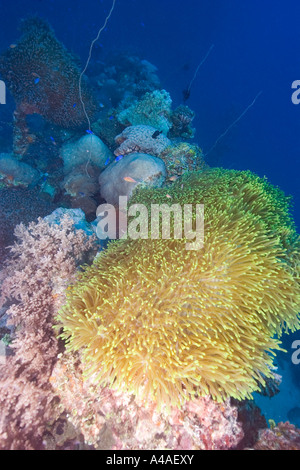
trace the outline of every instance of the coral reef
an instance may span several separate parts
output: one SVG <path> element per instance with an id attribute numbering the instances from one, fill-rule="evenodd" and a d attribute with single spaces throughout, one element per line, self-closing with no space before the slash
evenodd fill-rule
<path id="1" fill-rule="evenodd" d="M 50 380 L 55 391 L 60 398 L 60 409 L 67 414 L 68 420 L 77 431 L 77 435 L 83 434 L 85 443 L 97 449 L 131 450 L 144 449 L 167 449 L 182 450 L 187 449 L 204 450 L 228 449 L 236 447 L 243 436 L 242 426 L 237 420 L 238 412 L 235 406 L 231 406 L 228 401 L 221 405 L 216 403 L 208 396 L 196 399 L 185 404 L 182 410 L 174 408 L 168 413 L 157 410 L 154 403 L 140 401 L 131 394 L 98 387 L 90 380 L 84 380 L 82 373 L 82 367 L 78 355 L 63 353 L 59 358 L 53 370 Z"/>
<path id="2" fill-rule="evenodd" d="M 173 138 L 180 137 L 184 139 L 193 138 L 196 130 L 191 127 L 191 124 L 195 116 L 195 114 L 189 107 L 184 105 L 180 105 L 172 112 L 171 117 L 172 126 L 169 133 L 169 137 Z"/>
<path id="3" fill-rule="evenodd" d="M 82 126 L 87 120 L 80 102 L 78 82 L 79 84 L 80 69 L 76 60 L 56 38 L 54 33 L 48 23 L 37 17 L 26 19 L 21 25 L 22 35 L 15 47 L 9 49 L 0 56 L 0 73 L 13 95 L 16 103 L 17 119 L 15 123 L 17 136 L 14 152 L 23 154 L 26 150 L 26 115 L 37 113 L 52 123 L 67 128 L 74 128 Z M 82 95 L 88 115 L 92 115 L 96 109 L 88 84 L 83 80 L 82 87 Z"/>
<path id="4" fill-rule="evenodd" d="M 242 426 L 244 436 L 237 445 L 235 449 L 240 450 L 247 448 L 251 448 L 257 441 L 260 430 L 264 429 L 268 426 L 265 418 L 262 414 L 260 408 L 256 405 L 254 400 L 247 400 L 239 401 L 231 398 L 231 405 L 237 407 L 238 413 L 238 421 Z"/>
<path id="5" fill-rule="evenodd" d="M 172 99 L 167 91 L 163 90 L 155 90 L 155 91 L 146 93 L 140 100 L 132 104 L 128 107 L 122 110 L 116 115 L 119 122 L 127 126 L 135 126 L 140 125 L 151 126 L 165 134 L 166 136 L 172 126 L 172 122 L 170 120 Z"/>
<path id="6" fill-rule="evenodd" d="M 113 160 L 113 156 L 107 146 L 103 143 L 99 137 L 90 134 L 82 137 L 78 140 L 74 142 L 66 142 L 61 148 L 60 153 L 64 166 L 64 173 L 68 174 L 75 168 L 81 165 L 95 166 L 100 172 L 107 164 Z"/>
<path id="7" fill-rule="evenodd" d="M 132 203 L 142 203 L 149 209 L 152 204 L 205 204 L 205 243 L 201 250 L 186 250 L 186 239 L 130 239 L 113 242 L 79 277 L 78 281 L 67 291 L 67 303 L 60 311 L 57 322 L 63 329 L 62 336 L 67 342 L 67 350 L 82 350 L 83 365 L 87 374 L 103 385 L 154 400 L 161 406 L 167 404 L 180 405 L 195 395 L 210 395 L 219 402 L 231 396 L 238 399 L 251 398 L 251 393 L 265 385 L 265 379 L 273 376 L 273 353 L 280 348 L 280 341 L 273 335 L 300 328 L 298 316 L 300 299 L 299 272 L 299 243 L 289 211 L 289 201 L 280 190 L 250 172 L 214 169 L 185 175 L 169 188 L 139 190 L 132 198 Z"/>
<path id="8" fill-rule="evenodd" d="M 129 104 L 145 95 L 146 92 L 151 92 L 160 88 L 160 81 L 157 75 L 157 68 L 147 60 L 143 60 L 136 56 L 125 52 L 112 51 L 105 57 L 105 61 L 99 60 L 91 63 L 90 72 L 92 76 L 92 81 L 95 86 L 98 101 L 102 103 L 103 107 L 111 106 L 115 107 L 119 106 L 124 97 Z"/>
<path id="9" fill-rule="evenodd" d="M 100 138 L 95 135 L 90 134 L 82 137 L 78 140 L 73 142 L 67 142 L 60 148 L 60 155 L 63 161 L 63 169 L 65 177 L 61 184 L 64 194 L 69 198 L 71 207 L 75 208 L 79 207 L 83 209 L 88 217 L 95 217 L 97 205 L 96 198 L 99 191 L 98 177 L 101 171 L 113 160 L 113 156 L 107 146 L 102 142 Z"/>
<path id="10" fill-rule="evenodd" d="M 119 146 L 114 152 L 116 156 L 127 154 L 135 152 L 140 152 L 152 155 L 157 156 L 167 147 L 171 145 L 171 141 L 164 135 L 156 131 L 158 130 L 151 126 L 141 125 L 137 125 L 128 127 L 120 134 L 115 137 L 115 141 Z"/>
<path id="11" fill-rule="evenodd" d="M 110 204 L 112 204 L 117 207 L 119 203 L 119 196 L 126 196 L 130 198 L 135 188 L 144 185 L 159 187 L 164 183 L 166 175 L 166 169 L 163 161 L 156 157 L 142 153 L 133 153 L 127 155 L 119 161 L 109 165 L 107 169 L 102 172 L 99 177 L 100 191 L 102 197 Z"/>
<path id="12" fill-rule="evenodd" d="M 105 58 L 101 43 L 96 44 L 89 65 L 89 78 L 82 76 L 79 61 L 59 42 L 48 23 L 36 16 L 22 21 L 20 39 L 0 55 L 0 74 L 14 97 L 16 108 L 7 105 L 1 123 L 0 182 L 0 449 L 78 449 L 143 450 L 300 449 L 300 430 L 288 423 L 269 421 L 270 429 L 251 396 L 254 391 L 270 396 L 277 394 L 281 378 L 273 364 L 276 351 L 281 350 L 280 333 L 299 329 L 300 284 L 299 240 L 290 212 L 290 200 L 277 188 L 252 173 L 209 168 L 198 145 L 182 141 L 194 137 L 193 121 L 196 113 L 183 104 L 172 110 L 171 95 L 162 88 L 154 65 L 129 53 L 109 52 Z M 108 206 L 117 217 L 115 227 L 116 237 L 110 237 L 100 223 Z M 204 204 L 204 244 L 197 245 L 199 224 L 198 204 Z M 129 230 L 123 239 L 112 242 L 108 238 L 123 237 L 122 221 L 135 222 L 135 238 Z M 140 210 L 138 219 L 119 205 L 119 195 L 130 198 L 129 208 Z M 185 206 L 195 209 L 188 222 L 175 211 Z M 151 204 L 161 205 L 153 234 Z M 79 94 L 79 78 L 86 115 Z M 189 96 L 192 81 L 183 94 Z"/>
<path id="13" fill-rule="evenodd" d="M 23 162 L 21 162 L 12 155 L 10 154 L 5 154 L 1 153 L 0 156 L 0 184 L 3 184 L 8 187 L 21 187 L 25 188 L 29 186 L 34 187 L 40 179 L 40 173 L 35 169 L 29 165 Z"/>
<path id="14" fill-rule="evenodd" d="M 255 450 L 300 450 L 300 429 L 297 428 L 292 424 L 288 422 L 281 422 L 276 425 L 271 427 L 271 429 L 263 429 L 259 434 L 259 438 L 254 447 Z"/>
<path id="15" fill-rule="evenodd" d="M 22 222 L 26 225 L 32 221 L 36 221 L 39 216 L 42 217 L 48 214 L 56 208 L 56 205 L 42 197 L 38 188 L 24 188 L 19 187 L 15 188 L 0 188 L 0 262 L 0 268 L 8 252 L 5 247 L 12 244 L 14 240 L 13 235 L 15 226 Z"/>
<path id="16" fill-rule="evenodd" d="M 198 146 L 183 142 L 182 142 L 168 147 L 160 153 L 159 157 L 163 160 L 166 166 L 168 177 L 171 182 L 185 173 L 189 171 L 200 170 L 208 169 L 208 165 L 205 163 L 202 150 Z"/>
<path id="17" fill-rule="evenodd" d="M 97 205 L 97 203 L 94 197 L 99 191 L 98 176 L 99 172 L 93 167 L 87 171 L 85 165 L 83 165 L 73 169 L 64 179 L 61 184 L 64 191 L 64 196 L 69 196 L 70 205 L 74 208 L 82 208 L 87 216 L 95 216 Z"/>
<path id="18" fill-rule="evenodd" d="M 8 306 L 6 313 L 9 325 L 13 327 L 13 340 L 10 346 L 13 352 L 0 367 L 1 382 L 0 387 L 0 449 L 34 449 L 43 448 L 42 437 L 47 421 L 52 419 L 56 400 L 49 379 L 58 354 L 58 342 L 53 330 L 53 317 L 64 298 L 64 291 L 68 283 L 74 276 L 78 263 L 84 260 L 84 254 L 94 247 L 94 237 L 89 237 L 81 230 L 74 230 L 72 218 L 66 216 L 61 220 L 61 224 L 50 224 L 41 219 L 36 223 L 30 223 L 27 229 L 22 223 L 16 227 L 15 234 L 17 241 L 10 249 L 11 257 L 0 274 L 0 278 L 2 282 L 0 304 Z"/>
<path id="19" fill-rule="evenodd" d="M 120 134 L 124 130 L 124 126 L 118 122 L 115 116 L 116 112 L 110 108 L 109 111 L 98 119 L 97 121 L 93 122 L 92 127 L 94 134 L 101 138 L 102 141 L 110 148 L 115 148 L 115 139 L 116 135 Z"/>

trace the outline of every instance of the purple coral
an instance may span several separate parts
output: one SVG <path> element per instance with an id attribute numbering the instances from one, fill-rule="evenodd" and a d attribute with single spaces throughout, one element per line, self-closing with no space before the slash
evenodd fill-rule
<path id="1" fill-rule="evenodd" d="M 114 152 L 116 156 L 137 152 L 144 153 L 155 156 L 158 156 L 166 148 L 171 145 L 171 141 L 163 134 L 158 132 L 153 126 L 139 125 L 135 126 L 130 126 L 124 129 L 125 130 L 114 139 L 119 146 Z"/>

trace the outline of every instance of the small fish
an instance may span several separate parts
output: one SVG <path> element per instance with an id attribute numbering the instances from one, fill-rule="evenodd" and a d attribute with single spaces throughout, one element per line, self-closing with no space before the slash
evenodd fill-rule
<path id="1" fill-rule="evenodd" d="M 103 103 L 101 101 L 99 104 L 100 108 L 104 108 L 105 107 Z"/>
<path id="2" fill-rule="evenodd" d="M 121 160 L 124 156 L 125 155 L 120 155 L 116 157 L 115 161 L 117 162 Z"/>
<path id="3" fill-rule="evenodd" d="M 77 104 L 75 102 L 73 105 L 73 108 L 75 108 Z"/>
<path id="4" fill-rule="evenodd" d="M 189 99 L 190 95 L 190 88 L 187 88 L 182 91 L 183 97 L 184 102 L 185 102 Z"/>
<path id="5" fill-rule="evenodd" d="M 105 161 L 105 166 L 108 165 L 108 164 L 110 160 L 110 158 L 107 158 L 106 163 Z"/>
<path id="6" fill-rule="evenodd" d="M 113 120 L 114 118 L 114 116 L 112 114 L 109 118 L 109 120 Z"/>
<path id="7" fill-rule="evenodd" d="M 131 177 L 127 176 L 123 178 L 124 180 L 124 181 L 132 183 L 137 183 L 137 181 Z"/>
<path id="8" fill-rule="evenodd" d="M 34 81 L 35 85 L 36 84 L 40 81 L 40 79 L 38 76 Z"/>
<path id="9" fill-rule="evenodd" d="M 12 49 L 18 46 L 16 45 L 18 44 L 11 44 L 9 47 Z"/>
<path id="10" fill-rule="evenodd" d="M 168 194 L 166 194 L 167 199 L 168 198 L 172 198 L 172 196 Z"/>
<path id="11" fill-rule="evenodd" d="M 152 138 L 155 139 L 163 132 L 161 131 L 156 130 L 152 135 Z"/>
<path id="12" fill-rule="evenodd" d="M 94 135 L 93 131 L 92 131 L 89 129 L 85 131 L 88 132 L 86 133 L 93 135 Z"/>
<path id="13" fill-rule="evenodd" d="M 187 63 L 183 65 L 182 68 L 183 71 L 188 71 L 190 69 L 190 65 Z"/>
<path id="14" fill-rule="evenodd" d="M 174 175 L 175 176 L 170 177 L 169 180 L 170 181 L 175 181 L 179 178 L 178 177 Z"/>

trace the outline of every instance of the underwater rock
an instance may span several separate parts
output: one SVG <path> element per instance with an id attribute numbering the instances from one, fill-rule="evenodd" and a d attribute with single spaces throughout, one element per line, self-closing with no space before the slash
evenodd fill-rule
<path id="1" fill-rule="evenodd" d="M 112 164 L 100 174 L 99 180 L 101 196 L 110 204 L 118 205 L 119 200 L 119 196 L 126 196 L 130 198 L 134 189 L 139 185 L 146 185 L 160 187 L 164 182 L 166 175 L 166 170 L 164 162 L 160 159 L 156 157 L 142 153 L 133 153 Z"/>
<path id="2" fill-rule="evenodd" d="M 161 131 L 166 135 L 167 135 L 172 125 L 170 118 L 172 112 L 171 109 L 172 101 L 169 93 L 164 90 L 155 90 L 155 91 L 146 93 L 141 100 L 137 101 L 127 108 L 122 110 L 117 117 L 120 123 L 127 125 L 141 125 L 152 126 Z"/>
<path id="3" fill-rule="evenodd" d="M 69 142 L 64 144 L 61 149 L 60 155 L 63 160 L 64 166 L 64 173 L 68 174 L 72 171 L 74 167 L 85 164 L 92 165 L 100 170 L 104 168 L 109 162 L 113 160 L 113 156 L 107 146 L 103 143 L 99 137 L 90 134 L 82 137 L 78 140 L 74 142 Z"/>
<path id="4" fill-rule="evenodd" d="M 15 158 L 10 154 L 1 153 L 0 156 L 0 185 L 2 182 L 6 186 L 13 187 L 20 186 L 25 188 L 29 186 L 33 186 L 37 183 L 40 178 L 39 172 L 28 164 L 21 162 Z"/>
<path id="5" fill-rule="evenodd" d="M 162 151 L 167 147 L 171 145 L 171 141 L 163 134 L 158 132 L 155 127 L 142 125 L 133 126 L 127 127 L 122 133 L 115 137 L 115 142 L 120 145 L 114 152 L 116 156 L 137 152 L 145 153 L 156 156 L 159 156 Z"/>

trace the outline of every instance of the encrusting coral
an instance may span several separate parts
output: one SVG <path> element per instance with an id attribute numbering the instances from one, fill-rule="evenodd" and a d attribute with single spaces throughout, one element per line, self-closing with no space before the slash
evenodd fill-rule
<path id="1" fill-rule="evenodd" d="M 137 152 L 146 153 L 150 155 L 157 156 L 167 147 L 171 145 L 171 141 L 163 134 L 159 133 L 155 127 L 143 125 L 137 125 L 133 126 L 130 126 L 124 129 L 123 132 L 115 137 L 115 141 L 119 146 L 114 153 L 117 156 Z"/>
<path id="2" fill-rule="evenodd" d="M 228 400 L 223 404 L 218 404 L 208 396 L 187 402 L 181 410 L 175 407 L 168 412 L 159 411 L 154 403 L 148 400 L 146 404 L 127 392 L 114 391 L 106 387 L 99 387 L 90 380 L 85 380 L 82 373 L 82 368 L 78 353 L 65 353 L 60 355 L 50 378 L 50 382 L 61 401 L 59 407 L 67 414 L 68 422 L 67 430 L 71 426 L 76 429 L 78 434 L 84 437 L 84 441 L 98 450 L 104 449 L 125 450 L 151 449 L 156 450 L 164 449 L 175 450 L 193 449 L 218 450 L 235 448 L 244 436 L 242 425 L 238 419 L 238 408 Z"/>
<path id="3" fill-rule="evenodd" d="M 276 424 L 269 429 L 265 429 L 261 430 L 259 434 L 259 438 L 254 446 L 254 450 L 300 450 L 300 430 L 292 424 L 288 422 L 281 422 L 276 425 Z"/>
<path id="4" fill-rule="evenodd" d="M 205 163 L 202 150 L 197 145 L 193 145 L 185 142 L 181 142 L 179 143 L 168 147 L 160 153 L 159 157 L 164 161 L 168 174 L 169 179 L 172 181 L 181 176 L 188 171 L 201 170 L 207 169 L 208 165 Z"/>
<path id="5" fill-rule="evenodd" d="M 193 396 L 209 394 L 218 401 L 231 397 L 243 400 L 265 383 L 265 378 L 272 377 L 274 350 L 280 349 L 280 341 L 273 336 L 284 330 L 300 328 L 298 316 L 300 301 L 299 268 L 299 242 L 289 212 L 289 201 L 280 190 L 250 172 L 240 172 L 232 170 L 214 169 L 185 175 L 171 187 L 158 189 L 142 189 L 133 196 L 131 203 L 155 204 L 205 204 L 205 235 L 203 248 L 198 250 L 186 250 L 186 239 L 127 239 L 114 242 L 79 277 L 78 281 L 68 289 L 66 305 L 60 311 L 57 322 L 69 350 L 81 350 L 85 374 L 101 384 L 120 390 L 132 392 L 139 397 L 154 399 L 159 405 L 178 405 Z"/>

